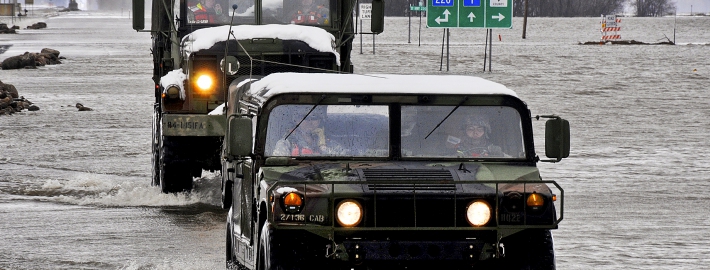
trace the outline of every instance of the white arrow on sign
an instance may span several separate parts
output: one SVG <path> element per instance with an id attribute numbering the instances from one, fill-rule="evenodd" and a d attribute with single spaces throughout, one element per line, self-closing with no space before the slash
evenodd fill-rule
<path id="1" fill-rule="evenodd" d="M 492 19 L 498 19 L 499 22 L 503 20 L 504 18 L 505 20 L 505 16 L 500 13 L 499 12 L 498 16 L 492 16 Z"/>
<path id="2" fill-rule="evenodd" d="M 451 13 L 446 9 L 443 14 L 444 14 L 444 19 L 442 19 L 439 17 L 438 17 L 434 20 L 436 21 L 438 25 L 439 24 L 442 22 L 448 22 L 448 18 Z"/>
<path id="3" fill-rule="evenodd" d="M 473 19 L 477 17 L 471 12 L 467 17 L 471 20 L 469 21 L 472 22 L 475 20 Z"/>

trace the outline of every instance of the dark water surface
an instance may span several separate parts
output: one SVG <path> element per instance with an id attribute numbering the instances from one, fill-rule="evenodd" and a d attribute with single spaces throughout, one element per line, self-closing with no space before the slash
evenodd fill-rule
<path id="1" fill-rule="evenodd" d="M 710 17 L 681 17 L 676 22 L 676 46 L 620 46 L 580 45 L 576 43 L 599 39 L 598 18 L 530 18 L 526 40 L 521 38 L 522 20 L 516 17 L 513 30 L 494 30 L 493 72 L 482 73 L 485 29 L 452 29 L 449 71 L 439 72 L 443 29 L 422 29 L 422 46 L 418 46 L 418 18 L 413 18 L 412 43 L 408 43 L 407 18 L 387 18 L 386 32 L 376 38 L 376 54 L 372 54 L 372 39 L 364 36 L 363 55 L 357 43 L 353 60 L 357 73 L 437 74 L 464 74 L 484 77 L 507 85 L 528 102 L 533 114 L 560 114 L 569 120 L 572 128 L 572 155 L 558 164 L 540 163 L 543 177 L 560 182 L 566 193 L 564 221 L 554 235 L 559 269 L 705 269 L 710 263 L 710 101 Z M 18 35 L 0 35 L 0 45 L 10 45 L 0 59 L 46 48 L 58 49 L 66 59 L 62 65 L 42 67 L 36 70 L 0 70 L 0 80 L 15 85 L 21 94 L 35 103 L 42 110 L 0 117 L 0 269 L 222 269 L 226 212 L 219 208 L 219 174 L 204 173 L 192 194 L 164 195 L 150 185 L 150 139 L 152 98 L 150 34 L 133 32 L 130 19 L 114 14 L 78 12 L 48 19 L 49 29 L 21 31 Z M 623 18 L 621 37 L 651 43 L 673 38 L 674 18 Z M 74 105 L 79 101 L 95 111 L 79 113 Z M 543 126 L 540 122 L 536 125 L 541 139 Z"/>

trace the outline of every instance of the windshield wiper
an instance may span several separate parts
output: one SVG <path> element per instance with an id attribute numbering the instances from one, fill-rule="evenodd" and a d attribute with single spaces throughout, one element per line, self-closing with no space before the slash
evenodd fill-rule
<path id="1" fill-rule="evenodd" d="M 302 123 L 314 110 L 321 102 L 325 99 L 326 95 L 322 95 L 320 99 L 318 101 L 308 112 L 297 124 L 288 134 L 284 139 L 284 140 L 288 139 L 288 138 Z"/>
<path id="2" fill-rule="evenodd" d="M 424 139 L 427 139 L 437 128 L 441 126 L 441 124 L 449 118 L 461 105 L 468 100 L 468 97 L 464 97 L 464 99 L 455 107 L 433 128 Z"/>

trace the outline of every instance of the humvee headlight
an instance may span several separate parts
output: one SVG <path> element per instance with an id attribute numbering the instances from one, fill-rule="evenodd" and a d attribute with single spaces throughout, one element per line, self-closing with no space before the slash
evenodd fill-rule
<path id="1" fill-rule="evenodd" d="M 533 193 L 529 195 L 526 201 L 527 206 L 532 207 L 542 207 L 544 204 L 544 200 L 543 196 L 537 193 Z"/>
<path id="2" fill-rule="evenodd" d="M 294 192 L 291 192 L 282 197 L 283 206 L 285 211 L 289 213 L 297 213 L 301 211 L 303 204 L 303 200 L 302 196 Z"/>
<path id="3" fill-rule="evenodd" d="M 486 224 L 490 221 L 492 211 L 490 205 L 484 201 L 478 200 L 469 204 L 466 210 L 466 216 L 468 221 L 470 225 L 478 227 L 478 226 L 482 226 Z"/>
<path id="4" fill-rule="evenodd" d="M 363 213 L 361 205 L 357 201 L 353 200 L 344 200 L 337 205 L 336 211 L 337 215 L 336 216 L 339 224 L 344 227 L 352 227 L 356 226 L 361 222 Z"/>
<path id="5" fill-rule="evenodd" d="M 197 79 L 197 85 L 200 90 L 203 91 L 211 90 L 214 83 L 213 79 L 211 76 L 204 74 L 202 75 L 200 75 Z"/>

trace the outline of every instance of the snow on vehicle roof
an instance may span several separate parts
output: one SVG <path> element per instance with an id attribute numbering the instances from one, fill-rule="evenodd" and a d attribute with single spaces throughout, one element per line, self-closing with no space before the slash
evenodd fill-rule
<path id="1" fill-rule="evenodd" d="M 333 47 L 335 40 L 334 36 L 323 29 L 315 27 L 291 24 L 287 25 L 277 25 L 244 25 L 232 26 L 232 32 L 238 40 L 257 38 L 278 38 L 284 40 L 299 40 L 305 42 L 311 47 L 321 52 L 331 52 L 336 56 L 338 65 L 340 62 L 340 57 Z M 183 43 L 186 41 L 193 41 L 191 46 L 186 46 L 186 52 L 189 54 L 204 49 L 209 49 L 218 42 L 226 41 L 229 31 L 230 25 L 213 27 L 196 30 L 183 38 Z"/>
<path id="2" fill-rule="evenodd" d="M 267 76 L 253 83 L 249 90 L 251 95 L 258 96 L 261 102 L 265 102 L 269 98 L 278 94 L 291 93 L 353 93 L 376 94 L 388 93 L 399 94 L 488 94 L 518 96 L 514 91 L 501 84 L 477 77 L 454 75 L 409 75 L 375 74 L 360 75 L 356 74 L 288 73 L 276 73 Z"/>

